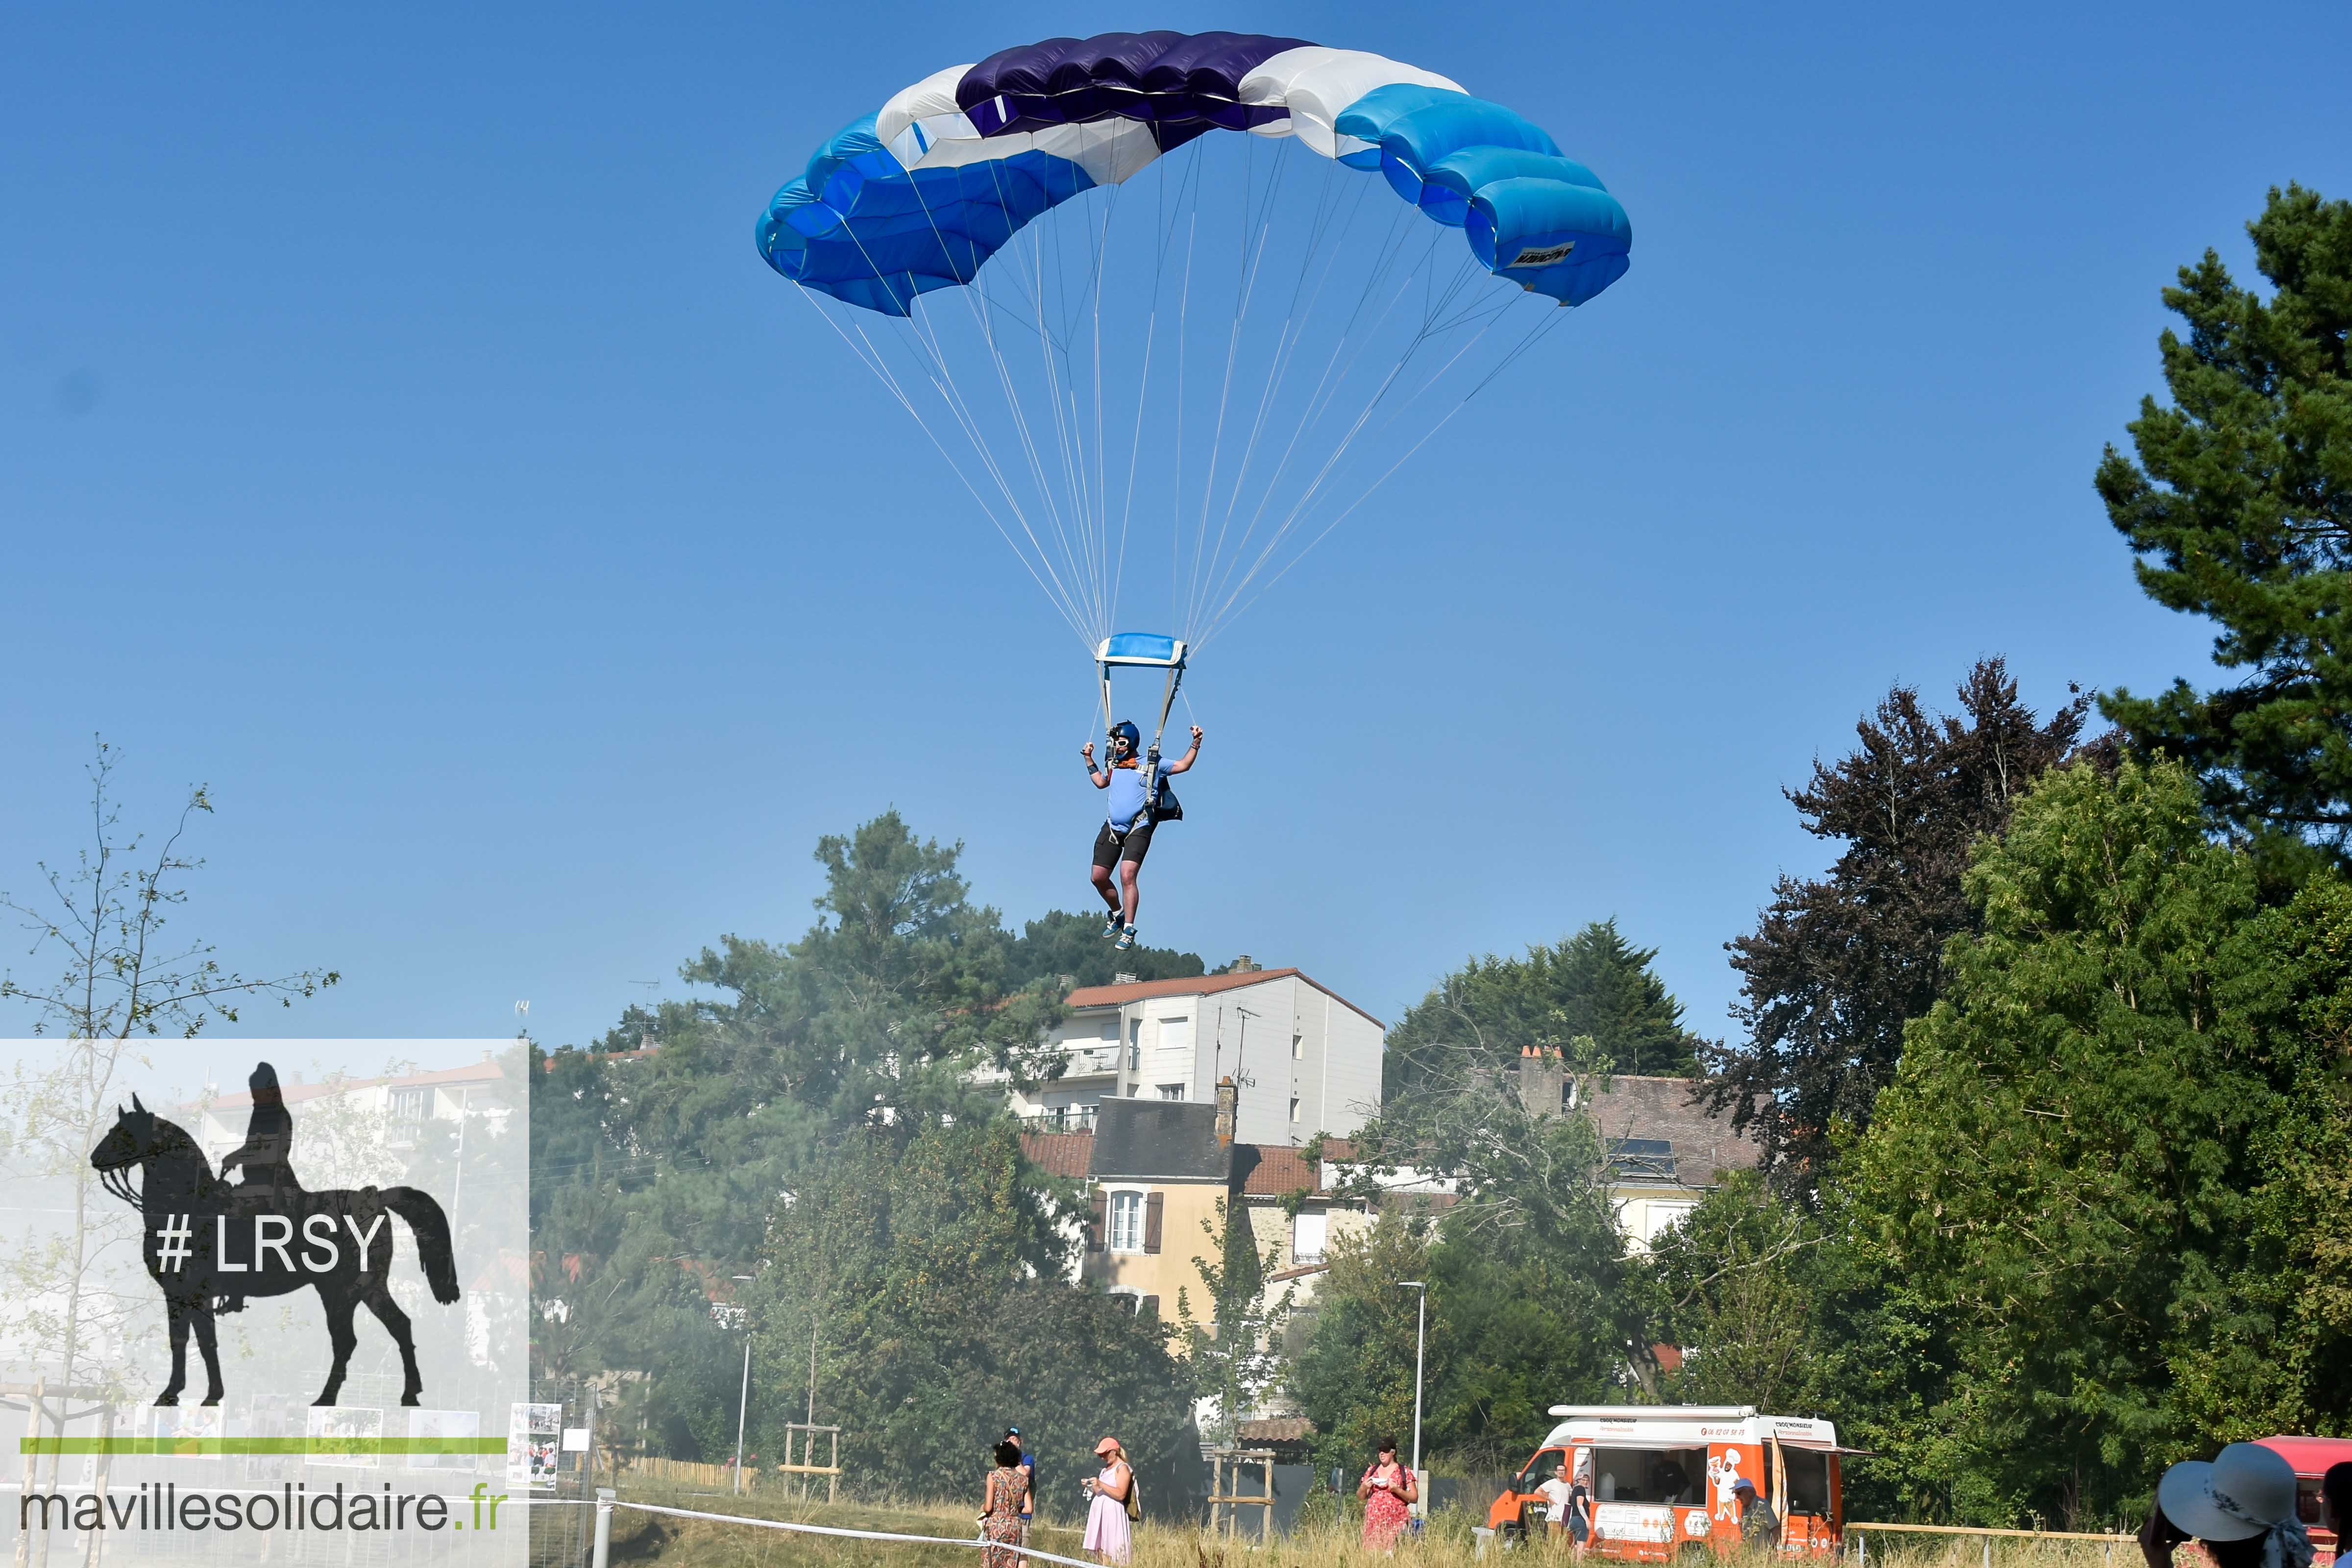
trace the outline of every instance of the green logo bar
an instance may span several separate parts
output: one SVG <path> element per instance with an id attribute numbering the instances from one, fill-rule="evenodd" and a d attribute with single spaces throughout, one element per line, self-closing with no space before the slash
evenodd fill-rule
<path id="1" fill-rule="evenodd" d="M 505 1455 L 509 1445 L 505 1437 L 346 1437 L 326 1436 L 278 1437 L 261 1436 L 184 1437 L 20 1437 L 21 1455 L 85 1456 L 328 1455 L 334 1456 L 437 1455 Z"/>

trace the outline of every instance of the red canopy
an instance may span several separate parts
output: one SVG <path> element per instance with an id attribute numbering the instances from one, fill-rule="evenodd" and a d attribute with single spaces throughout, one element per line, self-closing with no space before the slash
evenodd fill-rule
<path id="1" fill-rule="evenodd" d="M 2352 1439 L 2306 1436 L 2273 1436 L 2256 1440 L 2259 1446 L 2269 1447 L 2287 1459 L 2298 1477 L 2317 1479 L 2335 1464 L 2352 1461 Z"/>

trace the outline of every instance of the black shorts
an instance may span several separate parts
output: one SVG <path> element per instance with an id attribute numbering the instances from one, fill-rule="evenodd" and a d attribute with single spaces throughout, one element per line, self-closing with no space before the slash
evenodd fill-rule
<path id="1" fill-rule="evenodd" d="M 1140 864 L 1148 853 L 1155 824 L 1146 824 L 1130 829 L 1123 836 L 1116 834 L 1107 821 L 1100 829 L 1094 847 L 1093 866 L 1108 869 L 1122 860 Z"/>

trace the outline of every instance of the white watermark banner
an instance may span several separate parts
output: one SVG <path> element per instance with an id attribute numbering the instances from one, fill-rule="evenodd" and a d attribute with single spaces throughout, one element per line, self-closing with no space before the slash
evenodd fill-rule
<path id="1" fill-rule="evenodd" d="M 126 1563 L 446 1563 L 457 1568 L 520 1568 L 527 1559 L 530 1451 L 517 1454 L 517 1411 L 529 1405 L 529 1055 L 517 1041 L 131 1042 L 31 1039 L 0 1043 L 0 1433 L 9 1433 L 3 1548 L 18 1568 Z"/>

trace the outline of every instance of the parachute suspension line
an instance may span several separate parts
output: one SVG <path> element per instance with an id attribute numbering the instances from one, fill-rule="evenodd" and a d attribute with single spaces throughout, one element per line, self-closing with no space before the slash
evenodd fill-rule
<path id="1" fill-rule="evenodd" d="M 1136 485 L 1156 341 L 1158 318 L 1170 246 L 1173 241 L 1166 224 L 1167 160 L 1161 159 L 1155 184 L 1155 222 L 1152 233 L 1159 237 L 1155 256 L 1152 291 L 1140 370 L 1138 379 L 1134 427 L 1130 444 L 1110 602 L 1115 610 L 1122 585 Z M 1187 173 L 1198 167 L 1197 158 L 1187 161 Z"/>
<path id="2" fill-rule="evenodd" d="M 1238 595 L 1256 574 L 1284 539 L 1287 538 L 1318 497 L 1349 448 L 1407 368 L 1429 333 L 1427 310 L 1425 306 L 1423 324 L 1407 344 L 1395 363 L 1382 378 L 1332 451 L 1327 456 L 1313 479 L 1277 526 L 1266 545 L 1242 581 L 1220 600 L 1208 626 L 1202 626 L 1202 641 L 1225 619 Z M 1456 359 L 1476 342 L 1475 338 L 1456 353 Z M 1404 286 L 1409 288 L 1414 275 L 1408 275 Z M 1442 374 L 1444 367 L 1441 366 L 1434 374 Z M 1409 406 L 1412 399 L 1408 398 L 1404 405 Z M 1328 534 L 1328 526 L 1322 532 Z"/>
<path id="3" fill-rule="evenodd" d="M 1255 224 L 1251 221 L 1252 197 L 1257 177 L 1255 138 L 1251 138 L 1242 198 L 1241 235 L 1236 283 L 1237 300 L 1220 394 L 1209 466 L 1202 482 L 1201 511 L 1192 560 L 1192 590 L 1187 596 L 1184 624 L 1189 633 L 1197 619 L 1197 606 L 1202 576 L 1214 558 L 1207 543 L 1209 515 L 1212 508 L 1242 329 L 1247 318 L 1271 228 L 1267 222 L 1280 187 L 1281 165 L 1277 165 Z M 1223 531 L 1221 528 L 1216 549 L 1222 550 Z"/>
<path id="4" fill-rule="evenodd" d="M 1300 414 L 1263 489 L 1235 549 L 1236 560 L 1245 554 L 1292 464 L 1303 438 L 1320 423 L 1319 414 L 1334 388 L 1330 380 L 1349 341 L 1343 334 L 1336 339 L 1315 384 L 1302 403 Z M 1323 290 L 1336 267 L 1341 247 L 1336 244 L 1305 314 L 1311 316 L 1320 302 Z M 1370 276 L 1349 319 L 1352 321 L 1360 318 L 1362 307 L 1380 274 Z M 1357 182 L 1357 208 L 1360 212 L 1370 182 Z M 1382 255 L 1394 255 L 1394 221 L 1391 226 L 1391 245 L 1383 247 Z M 1279 377 L 1286 382 L 1291 366 L 1286 355 Z M 1297 336 L 1303 338 L 1306 323 L 1302 319 Z M 1264 549 L 1272 549 L 1279 540 L 1269 540 Z"/>
<path id="5" fill-rule="evenodd" d="M 1339 393 L 1346 388 L 1372 339 L 1369 333 L 1358 337 L 1355 329 L 1363 323 L 1365 310 L 1376 294 L 1385 294 L 1386 300 L 1370 324 L 1375 331 L 1395 310 L 1421 270 L 1420 263 L 1408 268 L 1391 293 L 1381 287 L 1395 269 L 1396 259 L 1413 251 L 1397 232 L 1412 209 L 1401 209 L 1391 219 L 1388 241 L 1361 293 L 1302 417 L 1297 439 L 1319 429 Z M 1310 503 L 1331 471 L 1343 458 L 1354 430 L 1361 427 L 1360 416 L 1349 435 L 1327 457 L 1314 481 L 1291 510 L 1294 518 Z M 1367 410 L 1375 405 L 1411 358 L 1417 342 L 1409 342 L 1367 402 Z M 1233 595 L 1223 587 L 1239 563 L 1239 554 L 1204 600 L 1230 605 Z M 1261 549 L 1253 571 L 1278 549 L 1289 529 L 1279 525 Z M 1195 647 L 1214 628 L 1214 625 L 1196 625 Z M 1433 255 L 1442 233 L 1431 235 L 1423 258 Z M 1259 510 L 1273 500 L 1271 483 Z M 1288 468 L 1287 453 L 1281 472 Z M 1255 517 L 1249 532 L 1255 533 Z"/>
<path id="6" fill-rule="evenodd" d="M 1045 460 L 999 339 L 994 317 L 999 305 L 988 283 L 992 269 L 982 268 L 976 276 L 979 299 L 967 288 L 967 302 L 996 372 L 996 378 L 1031 477 L 1044 508 L 1050 531 L 1074 576 L 1076 571 L 1076 553 L 1071 547 L 1069 531 L 1055 499 L 1054 487 L 1046 476 Z M 1030 321 L 1042 341 L 1051 337 L 1044 317 L 1042 294 L 1032 278 Z M 1009 244 L 1002 248 L 1012 253 L 1017 264 L 1028 260 L 1019 244 Z M 1106 634 L 1097 616 L 1090 620 L 1091 643 Z M 986 441 L 976 426 L 968 433 L 976 445 L 985 447 Z M 1015 267 L 1015 279 L 1023 278 L 1025 268 Z M 1001 176 L 992 168 L 992 178 L 1001 185 Z"/>
<path id="7" fill-rule="evenodd" d="M 1244 601 L 1228 611 L 1220 611 L 1219 626 L 1247 609 L 1366 500 L 1391 476 L 1474 398 L 1559 324 L 1565 311 L 1556 308 L 1543 312 L 1513 348 L 1355 499 L 1329 521 L 1307 544 Z M 1235 589 L 1236 595 L 1249 584 L 1246 580 Z M 1505 306 L 1518 302 L 1508 299 Z"/>
<path id="8" fill-rule="evenodd" d="M 1019 547 L 996 513 L 971 481 L 896 378 L 860 326 L 857 331 L 864 348 L 813 298 L 807 287 L 795 283 L 795 291 L 806 299 L 816 314 L 825 321 L 916 422 L 1032 577 L 1084 642 L 1087 632 L 1057 580 L 1050 584 Z"/>
<path id="9" fill-rule="evenodd" d="M 1223 555 L 1223 542 L 1295 356 L 1337 263 L 1342 247 L 1333 244 L 1318 272 L 1317 265 L 1325 239 L 1335 234 L 1335 218 L 1345 199 L 1341 182 L 1328 176 L 1320 185 L 1304 256 L 1277 337 L 1272 365 L 1263 382 L 1258 409 L 1229 494 L 1220 531 L 1219 555 Z M 1241 536 L 1233 542 L 1236 561 L 1246 550 L 1285 471 L 1305 422 L 1304 414 L 1284 450 L 1284 458 L 1267 479 Z M 1347 181 L 1355 194 L 1349 219 L 1360 213 L 1370 184 L 1360 178 Z M 1219 576 L 1219 583 L 1231 574 L 1230 565 Z"/>
<path id="10" fill-rule="evenodd" d="M 1039 357 L 1054 414 L 1054 427 L 1062 480 L 1070 506 L 1070 524 L 1082 574 L 1087 579 L 1098 625 L 1103 618 L 1098 574 L 1092 568 L 1088 519 L 1089 505 L 1084 476 L 1083 432 L 1078 421 L 1067 343 L 1075 324 L 1075 314 L 1069 308 L 1067 273 L 1057 227 L 1053 275 L 1055 331 L 1039 333 Z M 1046 275 L 1044 245 L 1045 225 L 1030 225 L 1032 258 L 1038 288 L 1042 321 Z"/>
<path id="11" fill-rule="evenodd" d="M 1062 591 L 1057 602 L 1083 642 L 1092 646 L 1098 637 L 1090 635 L 1099 625 L 1099 617 L 1089 618 L 1086 613 L 1086 596 L 1079 591 L 1083 584 L 1064 581 L 1065 571 L 1057 570 L 1031 527 L 1015 494 L 989 453 L 988 446 L 969 408 L 930 324 L 919 294 L 910 300 L 898 300 L 898 290 L 891 285 L 852 229 L 851 237 L 858 246 L 861 258 L 890 291 L 893 299 L 905 308 L 909 340 L 924 353 L 917 356 L 919 364 L 928 358 L 925 374 L 972 445 L 983 466 L 988 469 L 1038 553 L 1038 561 Z M 1068 569 L 1074 564 L 1066 542 L 1063 553 L 1063 567 Z M 1048 506 L 1050 515 L 1052 498 L 1049 492 L 1041 492 Z M 1055 532 L 1059 534 L 1059 520 L 1055 517 Z M 933 435 L 934 446 L 942 446 Z M 926 422 L 926 434 L 931 434 Z M 1068 574 L 1075 580 L 1075 570 Z M 957 465 L 960 479 L 962 470 Z M 918 413 L 919 423 L 924 423 Z"/>
<path id="12" fill-rule="evenodd" d="M 955 379 L 945 353 L 940 344 L 936 326 L 930 320 L 926 306 L 919 317 L 911 307 L 907 317 L 910 336 L 927 349 L 929 363 L 937 369 L 931 379 L 982 463 L 997 484 L 1049 573 L 1060 583 L 1061 574 L 1054 571 L 1053 563 L 1028 522 L 1026 512 L 1021 506 L 1001 468 L 995 461 L 971 409 L 969 400 Z M 913 183 L 911 187 L 943 252 L 952 257 L 954 250 L 941 231 L 919 183 Z M 1092 622 L 1074 621 L 1082 640 L 1089 640 L 1089 631 L 1099 627 L 1101 618 L 1097 613 Z M 1078 574 L 1066 549 L 1063 564 L 1070 569 L 1074 583 Z M 858 240 L 861 254 L 872 267 L 872 258 Z M 979 308 L 967 296 L 967 305 L 977 313 Z M 1064 593 L 1075 598 L 1075 590 L 1065 584 Z M 922 299 L 919 295 L 913 305 L 923 306 Z"/>
<path id="13" fill-rule="evenodd" d="M 1183 506 L 1181 489 L 1183 462 L 1189 330 L 1189 302 L 1198 228 L 1198 191 L 1196 183 L 1187 223 L 1186 259 L 1179 310 L 1178 367 L 1174 453 L 1175 483 L 1170 486 L 1171 501 L 1170 603 L 1171 609 L 1179 602 L 1178 586 L 1181 579 L 1181 532 Z M 1201 157 L 1196 152 L 1192 163 L 1197 168 Z"/>

